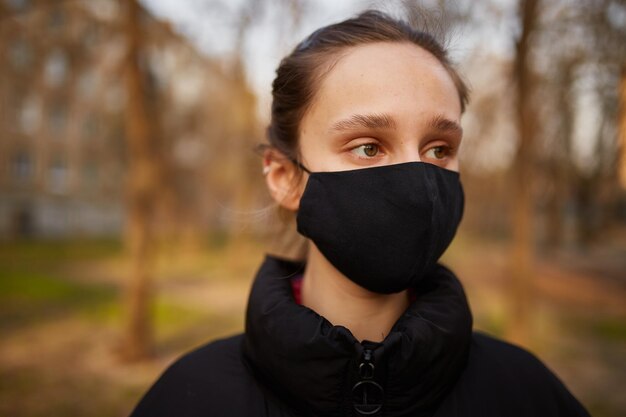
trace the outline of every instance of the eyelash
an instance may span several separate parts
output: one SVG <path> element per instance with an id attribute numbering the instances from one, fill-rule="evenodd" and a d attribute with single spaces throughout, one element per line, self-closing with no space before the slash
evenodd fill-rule
<path id="1" fill-rule="evenodd" d="M 446 145 L 438 145 L 428 149 L 425 153 L 426 154 L 431 151 L 435 151 L 437 149 L 442 149 L 445 151 L 445 155 L 441 158 L 434 157 L 434 159 L 439 160 L 444 160 L 444 159 L 453 155 L 455 150 L 453 147 Z"/>
<path id="2" fill-rule="evenodd" d="M 354 153 L 358 158 L 365 159 L 372 159 L 379 155 L 381 151 L 381 146 L 377 143 L 371 142 L 369 143 L 364 143 L 354 147 L 350 149 L 350 152 Z M 372 146 L 376 147 L 377 150 L 375 155 L 370 156 L 364 155 L 364 156 L 356 154 L 359 149 L 363 149 L 368 146 Z"/>
<path id="3" fill-rule="evenodd" d="M 361 144 L 350 149 L 350 153 L 351 152 L 361 159 L 372 159 L 377 157 L 382 152 L 380 144 L 373 142 Z M 435 151 L 438 149 L 443 150 L 446 154 L 441 158 L 439 158 L 434 155 L 429 158 L 440 161 L 444 160 L 449 157 L 454 156 L 455 148 L 448 145 L 442 144 L 440 145 L 434 146 L 428 149 L 424 153 L 426 156 L 430 151 Z M 359 149 L 363 149 L 368 146 L 373 146 L 377 148 L 376 154 L 371 156 L 363 155 L 358 155 L 357 153 Z"/>

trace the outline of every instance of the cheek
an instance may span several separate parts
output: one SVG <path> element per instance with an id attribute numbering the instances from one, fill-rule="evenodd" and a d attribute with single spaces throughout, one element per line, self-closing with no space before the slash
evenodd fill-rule
<path id="1" fill-rule="evenodd" d="M 300 201 L 305 190 L 308 179 L 308 173 L 302 173 L 296 175 L 292 181 L 291 186 L 287 195 L 283 202 L 282 206 L 292 211 L 296 211 L 299 209 Z"/>
<path id="2" fill-rule="evenodd" d="M 302 136 L 300 142 L 300 155 L 303 161 L 305 166 L 310 170 L 314 170 L 317 161 L 321 158 L 323 158 L 324 153 L 323 144 L 321 139 L 313 136 Z"/>
<path id="3" fill-rule="evenodd" d="M 305 166 L 312 171 L 330 171 L 338 165 L 340 155 L 334 150 L 328 139 L 320 135 L 307 135 L 303 134 L 301 137 L 300 146 L 300 155 Z"/>
<path id="4" fill-rule="evenodd" d="M 459 161 L 458 157 L 454 157 L 446 167 L 446 169 L 447 169 L 458 172 L 459 170 Z"/>
<path id="5" fill-rule="evenodd" d="M 339 111 L 331 98 L 326 97 L 322 91 L 304 116 L 300 123 L 299 146 L 300 156 L 305 166 L 312 171 L 330 171 L 339 169 L 340 154 L 336 148 L 336 141 L 329 136 L 327 131 L 330 120 L 336 118 Z"/>

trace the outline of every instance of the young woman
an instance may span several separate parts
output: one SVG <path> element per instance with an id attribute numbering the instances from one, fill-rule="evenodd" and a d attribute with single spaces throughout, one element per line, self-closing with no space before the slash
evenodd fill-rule
<path id="1" fill-rule="evenodd" d="M 295 263 L 267 255 L 251 291 L 244 334 L 208 344 L 182 357 L 161 376 L 135 409 L 133 416 L 410 416 L 588 416 L 583 407 L 539 360 L 520 348 L 472 332 L 472 317 L 461 284 L 452 272 L 436 262 L 452 240 L 462 215 L 464 199 L 458 172 L 458 149 L 463 135 L 459 122 L 468 98 L 467 88 L 448 60 L 445 50 L 429 35 L 379 12 L 369 11 L 349 20 L 319 29 L 302 42 L 280 64 L 273 86 L 272 120 L 268 130 L 269 145 L 265 152 L 264 171 L 270 194 L 281 207 L 297 213 L 297 230 L 310 240 L 307 263 Z"/>

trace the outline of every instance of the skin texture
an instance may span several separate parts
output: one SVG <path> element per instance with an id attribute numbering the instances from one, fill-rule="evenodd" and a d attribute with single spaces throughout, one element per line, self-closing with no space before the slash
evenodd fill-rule
<path id="1" fill-rule="evenodd" d="M 458 171 L 458 148 L 463 134 L 460 127 L 461 107 L 456 87 L 445 69 L 434 56 L 416 45 L 408 43 L 373 43 L 347 49 L 331 62 L 315 96 L 300 125 L 299 150 L 302 164 L 312 171 L 339 171 L 415 161 L 433 163 L 447 169 Z M 302 289 L 302 303 L 335 324 L 345 326 L 360 340 L 382 341 L 409 303 L 406 291 L 389 295 L 373 293 L 357 285 L 344 276 L 330 264 L 311 242 Z M 275 201 L 288 210 L 297 211 L 308 177 L 306 173 L 300 175 L 296 166 L 275 151 L 268 151 L 264 161 L 267 185 Z"/>

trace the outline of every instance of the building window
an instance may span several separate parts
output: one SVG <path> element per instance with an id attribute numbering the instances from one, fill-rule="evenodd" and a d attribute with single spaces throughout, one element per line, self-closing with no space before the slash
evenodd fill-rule
<path id="1" fill-rule="evenodd" d="M 56 7 L 49 13 L 48 23 L 50 30 L 54 30 L 62 28 L 65 22 L 65 14 L 60 8 Z"/>
<path id="2" fill-rule="evenodd" d="M 32 178 L 33 170 L 33 163 L 29 153 L 25 151 L 21 151 L 14 155 L 11 161 L 11 173 L 13 178 L 15 182 L 23 183 L 28 181 Z"/>
<path id="3" fill-rule="evenodd" d="M 92 191 L 97 188 L 98 182 L 98 173 L 97 166 L 93 163 L 89 163 L 83 166 L 82 179 L 83 189 L 88 192 Z"/>
<path id="4" fill-rule="evenodd" d="M 96 74 L 94 70 L 87 70 L 80 75 L 78 82 L 78 89 L 82 97 L 87 98 L 91 98 L 94 94 L 96 90 L 97 78 Z"/>
<path id="5" fill-rule="evenodd" d="M 64 82 L 67 76 L 68 66 L 68 60 L 66 55 L 61 49 L 56 49 L 48 56 L 45 63 L 44 72 L 46 82 L 51 86 L 59 86 Z"/>
<path id="6" fill-rule="evenodd" d="M 84 47 L 89 48 L 94 47 L 98 43 L 100 36 L 100 32 L 98 27 L 92 23 L 87 26 L 83 33 L 82 38 L 83 43 Z"/>
<path id="7" fill-rule="evenodd" d="M 39 125 L 41 117 L 41 109 L 39 97 L 31 96 L 23 101 L 20 111 L 19 116 L 19 125 L 21 129 L 24 133 L 31 134 L 35 133 Z"/>
<path id="8" fill-rule="evenodd" d="M 98 136 L 100 129 L 97 116 L 93 114 L 88 114 L 84 119 L 82 125 L 82 135 L 85 140 L 91 140 Z"/>
<path id="9" fill-rule="evenodd" d="M 24 10 L 29 6 L 30 2 L 30 0 L 5 0 L 5 3 L 14 10 L 16 10 L 20 11 Z"/>
<path id="10" fill-rule="evenodd" d="M 22 39 L 17 39 L 19 40 L 14 41 L 10 47 L 9 54 L 9 58 L 15 68 L 19 70 L 23 70 L 28 68 L 32 64 L 33 60 L 33 53 L 32 48 L 28 42 Z"/>
<path id="11" fill-rule="evenodd" d="M 48 117 L 49 129 L 50 133 L 55 136 L 61 136 L 65 131 L 67 120 L 67 111 L 65 107 L 62 103 L 56 103 L 51 106 Z"/>
<path id="12" fill-rule="evenodd" d="M 66 162 L 63 158 L 57 157 L 53 161 L 49 168 L 47 181 L 50 192 L 57 194 L 63 194 L 67 192 L 68 184 L 68 171 Z"/>

